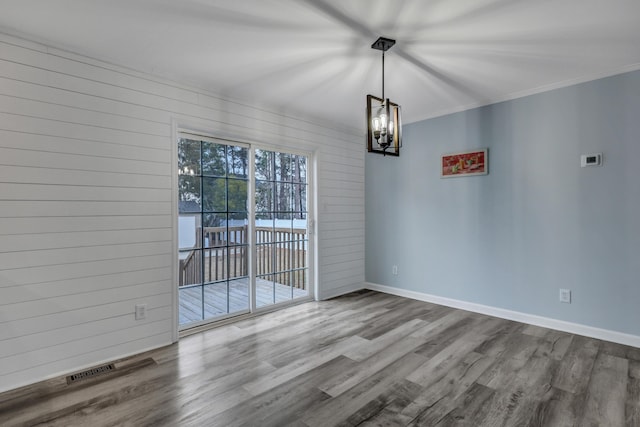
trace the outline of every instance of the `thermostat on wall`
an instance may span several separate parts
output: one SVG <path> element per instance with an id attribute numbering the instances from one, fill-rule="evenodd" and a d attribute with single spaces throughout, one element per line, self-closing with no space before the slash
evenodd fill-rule
<path id="1" fill-rule="evenodd" d="M 602 153 L 596 153 L 592 154 L 585 154 L 581 155 L 581 167 L 594 166 L 601 166 L 602 164 Z"/>

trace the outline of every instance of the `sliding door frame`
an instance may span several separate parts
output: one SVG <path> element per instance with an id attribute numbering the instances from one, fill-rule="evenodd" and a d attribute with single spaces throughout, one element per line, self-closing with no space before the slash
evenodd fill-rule
<path id="1" fill-rule="evenodd" d="M 173 342 L 178 341 L 180 336 L 188 335 L 202 330 L 247 318 L 293 305 L 317 299 L 317 253 L 315 209 L 317 190 L 315 179 L 316 152 L 297 149 L 277 144 L 268 144 L 220 134 L 201 124 L 186 123 L 173 119 L 172 124 L 171 140 L 172 212 L 173 241 L 172 248 L 172 306 L 174 327 L 172 337 Z M 233 145 L 247 147 L 249 155 L 248 206 L 248 250 L 249 282 L 249 311 L 223 315 L 213 321 L 209 320 L 191 323 L 184 327 L 179 325 L 179 271 L 177 257 L 179 250 L 178 225 L 178 142 L 180 135 L 209 138 Z M 308 247 L 306 255 L 308 285 L 307 296 L 256 308 L 256 253 L 257 247 L 255 243 L 255 153 L 257 149 L 305 156 L 307 160 L 307 231 Z"/>

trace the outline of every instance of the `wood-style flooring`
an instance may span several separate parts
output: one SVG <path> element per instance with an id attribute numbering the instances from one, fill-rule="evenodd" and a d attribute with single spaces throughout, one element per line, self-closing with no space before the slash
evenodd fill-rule
<path id="1" fill-rule="evenodd" d="M 374 292 L 362 291 L 327 301 L 307 303 L 182 338 L 179 343 L 115 363 L 116 371 L 67 386 L 62 377 L 0 395 L 0 426 L 28 425 L 71 426 L 358 426 L 640 426 L 640 349 Z"/>

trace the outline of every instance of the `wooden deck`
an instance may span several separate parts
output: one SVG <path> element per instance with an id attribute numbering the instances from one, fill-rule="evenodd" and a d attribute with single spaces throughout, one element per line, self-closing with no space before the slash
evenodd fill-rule
<path id="1" fill-rule="evenodd" d="M 230 281 L 228 285 L 229 289 L 227 293 L 227 283 L 225 282 L 201 286 L 179 288 L 179 321 L 181 325 L 203 320 L 202 313 L 203 295 L 204 303 L 205 318 L 207 319 L 235 312 L 245 311 L 249 309 L 249 284 L 247 278 Z M 261 307 L 298 298 L 308 296 L 308 290 L 295 288 L 261 279 L 256 279 L 256 307 Z"/>

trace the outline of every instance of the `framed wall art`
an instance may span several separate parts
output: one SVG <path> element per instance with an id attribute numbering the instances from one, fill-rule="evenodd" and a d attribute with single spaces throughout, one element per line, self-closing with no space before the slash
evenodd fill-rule
<path id="1" fill-rule="evenodd" d="M 441 178 L 445 178 L 466 176 L 485 175 L 488 173 L 488 148 L 483 149 L 466 151 L 442 155 L 441 160 Z"/>

